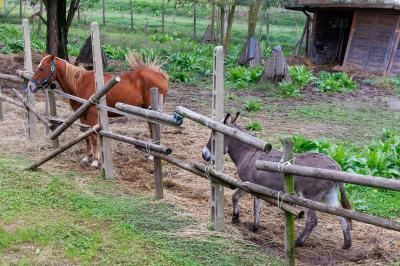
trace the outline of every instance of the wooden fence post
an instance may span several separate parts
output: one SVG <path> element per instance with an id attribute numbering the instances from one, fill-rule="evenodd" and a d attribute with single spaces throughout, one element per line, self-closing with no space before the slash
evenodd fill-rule
<path id="1" fill-rule="evenodd" d="M 47 95 L 48 99 L 49 109 L 50 116 L 56 118 L 57 114 L 57 109 L 56 104 L 55 93 L 51 90 L 47 90 Z M 53 141 L 52 139 L 53 144 L 53 148 L 56 149 L 60 147 L 59 137 L 56 137 Z"/>
<path id="2" fill-rule="evenodd" d="M 0 99 L 0 121 L 3 121 L 4 119 L 4 112 L 3 105 L 3 101 L 4 100 Z M 0 87 L 0 95 L 1 93 L 1 85 Z"/>
<path id="3" fill-rule="evenodd" d="M 102 60 L 100 42 L 100 36 L 98 22 L 91 23 L 92 50 L 93 52 L 93 64 L 94 68 L 95 78 L 96 91 L 99 91 L 104 85 L 103 67 Z M 111 140 L 103 137 L 99 136 L 100 140 L 100 148 L 102 164 L 102 176 L 107 179 L 111 179 L 114 178 L 114 170 L 112 158 L 112 149 Z M 109 124 L 108 115 L 106 111 L 97 108 L 97 111 L 99 119 L 99 123 L 102 129 L 109 132 Z M 106 95 L 104 95 L 99 101 L 100 104 L 107 105 L 106 100 Z"/>
<path id="4" fill-rule="evenodd" d="M 295 216 L 289 212 L 285 212 L 285 243 L 286 263 L 287 265 L 294 266 L 295 264 Z M 292 162 L 293 158 L 293 141 L 289 138 L 283 139 L 283 148 L 284 152 L 283 157 L 283 164 L 286 162 Z M 289 175 L 285 174 L 284 177 L 284 187 L 285 193 L 294 194 L 295 190 L 294 183 L 294 179 L 293 175 Z M 284 195 L 281 196 L 284 197 Z"/>
<path id="5" fill-rule="evenodd" d="M 163 180 L 162 165 L 162 161 L 159 157 L 154 157 L 154 165 L 155 187 L 155 195 L 156 199 L 162 199 L 163 197 Z M 162 104 L 159 100 L 158 88 L 151 88 L 151 109 L 155 111 L 160 111 L 160 108 L 162 108 Z M 153 124 L 152 127 L 152 142 L 156 144 L 160 145 L 161 137 L 161 128 L 159 124 Z"/>
<path id="6" fill-rule="evenodd" d="M 224 86 L 223 67 L 224 53 L 222 45 L 214 48 L 214 57 L 213 59 L 214 63 L 213 84 L 212 107 L 212 119 L 213 119 L 219 122 L 223 119 L 224 105 Z M 224 187 L 221 185 L 211 181 L 211 222 L 215 231 L 224 231 Z M 224 168 L 224 155 L 223 151 L 224 147 L 224 135 L 214 130 L 212 132 L 211 161 L 212 165 L 216 171 L 223 172 Z"/>
<path id="7" fill-rule="evenodd" d="M 30 44 L 30 37 L 29 24 L 28 19 L 23 19 L 22 25 L 23 27 L 24 52 L 24 65 L 25 71 L 27 71 L 31 73 L 33 72 L 32 61 L 31 49 Z M 33 138 L 35 134 L 36 130 L 36 121 L 35 116 L 31 113 L 33 112 L 28 111 L 28 136 L 29 138 Z M 34 106 L 35 104 L 35 96 L 30 90 L 26 90 L 26 95 L 28 102 Z"/>

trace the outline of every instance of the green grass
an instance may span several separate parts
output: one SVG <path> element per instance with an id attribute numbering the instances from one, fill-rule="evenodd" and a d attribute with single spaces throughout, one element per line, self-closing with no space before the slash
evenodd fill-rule
<path id="1" fill-rule="evenodd" d="M 167 265 L 280 265 L 282 260 L 265 255 L 259 248 L 222 237 L 208 236 L 198 236 L 186 237 L 179 235 L 185 228 L 196 224 L 196 220 L 179 209 L 168 204 L 152 200 L 152 197 L 141 194 L 130 194 L 121 189 L 115 182 L 84 177 L 72 172 L 59 173 L 35 172 L 25 172 L 21 170 L 27 163 L 23 161 L 0 156 L 0 264 L 41 264 L 52 263 L 56 264 L 79 263 L 87 265 L 100 264 Z"/>

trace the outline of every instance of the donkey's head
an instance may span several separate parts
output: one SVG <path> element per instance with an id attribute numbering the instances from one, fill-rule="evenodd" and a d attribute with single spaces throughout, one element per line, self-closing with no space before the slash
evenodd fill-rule
<path id="1" fill-rule="evenodd" d="M 212 137 L 210 137 L 207 144 L 203 149 L 202 151 L 202 155 L 203 159 L 207 162 L 211 160 L 211 151 L 212 141 Z M 236 122 L 241 112 L 237 112 L 235 117 L 233 118 L 230 113 L 227 114 L 223 122 L 226 125 L 231 127 L 238 128 Z M 230 137 L 225 135 L 224 138 L 224 154 L 228 153 L 230 145 L 233 139 L 233 138 Z"/>
<path id="2" fill-rule="evenodd" d="M 36 71 L 31 79 L 28 84 L 28 88 L 31 92 L 35 93 L 36 92 L 40 89 L 46 88 L 48 86 L 55 80 L 56 73 L 55 72 L 55 55 L 46 55 L 41 61 Z"/>

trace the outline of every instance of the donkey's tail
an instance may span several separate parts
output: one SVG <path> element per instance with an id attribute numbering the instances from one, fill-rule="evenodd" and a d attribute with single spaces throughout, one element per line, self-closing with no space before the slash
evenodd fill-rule
<path id="1" fill-rule="evenodd" d="M 352 210 L 352 206 L 346 194 L 345 190 L 344 185 L 343 183 L 339 183 L 339 188 L 341 196 L 341 203 L 344 209 Z M 349 219 L 348 220 L 350 224 L 350 228 L 352 228 L 352 221 L 353 220 Z"/>
<path id="2" fill-rule="evenodd" d="M 161 73 L 168 82 L 169 77 L 167 73 L 162 69 L 163 63 L 157 58 L 151 59 L 148 57 L 143 58 L 139 53 L 133 50 L 130 50 L 126 56 L 126 60 L 129 65 L 132 69 L 134 71 L 135 71 L 147 68 L 153 70 L 153 71 Z"/>

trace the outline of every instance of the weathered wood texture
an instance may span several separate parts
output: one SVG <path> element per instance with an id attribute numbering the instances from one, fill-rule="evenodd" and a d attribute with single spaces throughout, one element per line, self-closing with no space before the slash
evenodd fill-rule
<path id="1" fill-rule="evenodd" d="M 51 90 L 47 90 L 47 94 L 49 106 L 49 112 L 50 116 L 55 117 L 57 116 L 57 108 L 55 96 L 54 92 Z M 52 140 L 53 144 L 53 148 L 55 149 L 59 148 L 60 142 L 58 137 L 56 137 L 56 138 Z"/>
<path id="2" fill-rule="evenodd" d="M 30 39 L 29 24 L 28 19 L 23 19 L 22 24 L 23 31 L 24 51 L 24 65 L 25 71 L 29 72 L 33 72 L 32 59 L 31 49 L 30 44 Z M 36 132 L 36 120 L 34 115 L 32 111 L 28 111 L 28 136 L 29 138 L 33 138 L 35 136 Z M 30 90 L 26 90 L 26 95 L 27 99 L 32 106 L 35 106 L 35 96 Z"/>
<path id="3" fill-rule="evenodd" d="M 163 197 L 163 181 L 162 162 L 160 158 L 156 157 L 154 157 L 154 166 L 155 188 L 155 198 L 158 199 L 162 199 Z M 159 99 L 158 88 L 152 88 L 150 89 L 151 99 L 151 109 L 154 111 L 161 111 L 163 107 L 162 104 L 164 103 L 159 102 Z M 151 131 L 152 133 L 152 142 L 155 144 L 161 144 L 161 128 L 159 124 L 153 124 L 151 125 L 152 129 Z"/>
<path id="4" fill-rule="evenodd" d="M 361 69 L 382 74 L 387 73 L 393 50 L 398 50 L 394 46 L 396 41 L 400 12 L 388 11 L 372 11 L 358 10 L 355 19 L 352 40 L 348 47 L 348 51 L 345 64 Z M 400 70 L 400 62 L 397 58 L 397 53 L 394 53 L 395 58 L 393 62 L 392 68 L 395 72 Z"/>
<path id="5" fill-rule="evenodd" d="M 23 108 L 25 108 L 25 107 L 21 102 L 17 101 L 12 98 L 9 97 L 5 95 L 0 93 L 0 99 L 1 99 L 16 106 Z"/>
<path id="6" fill-rule="evenodd" d="M 212 119 L 215 121 L 221 121 L 224 116 L 224 82 L 223 71 L 224 51 L 222 45 L 214 48 L 213 67 L 213 84 L 212 107 Z M 215 231 L 224 231 L 224 189 L 222 185 L 215 183 L 211 181 L 211 196 L 210 200 L 211 206 L 210 210 L 211 218 L 210 219 Z M 216 171 L 223 172 L 224 166 L 224 135 L 213 129 L 211 139 L 211 165 Z"/>
<path id="7" fill-rule="evenodd" d="M 208 25 L 204 34 L 202 38 L 202 43 L 213 43 L 217 41 L 215 37 L 216 35 L 217 34 L 212 35 L 211 25 Z M 214 36 L 214 40 L 212 40 L 213 37 L 211 36 Z"/>
<path id="8" fill-rule="evenodd" d="M 194 162 L 191 166 L 193 166 L 196 170 L 200 172 L 201 174 L 197 172 L 192 172 L 204 178 L 209 178 L 216 182 L 221 184 L 230 189 L 234 189 L 238 188 L 242 190 L 260 198 L 274 206 L 278 208 L 278 202 L 276 198 L 272 198 L 259 194 L 253 192 L 253 191 L 244 185 L 246 184 L 228 175 L 216 171 L 208 166 L 198 163 Z M 304 213 L 302 210 L 286 203 L 282 203 L 282 205 L 279 204 L 279 207 L 286 212 L 290 213 L 299 219 L 303 217 Z"/>
<path id="9" fill-rule="evenodd" d="M 295 217 L 290 213 L 285 211 L 285 251 L 286 265 L 295 266 L 295 236 L 296 238 L 295 229 Z M 291 163 L 293 159 L 293 140 L 287 138 L 282 141 L 283 147 L 283 157 L 282 159 L 284 163 L 287 162 Z M 285 193 L 292 195 L 296 194 L 295 193 L 295 186 L 294 179 L 293 175 L 289 174 L 284 174 L 284 189 Z M 279 202 L 279 196 L 278 199 Z"/>
<path id="10" fill-rule="evenodd" d="M 3 101 L 0 97 L 0 121 L 3 121 L 4 119 L 4 110 L 3 105 Z M 2 95 L 1 86 L 0 87 L 0 95 Z"/>
<path id="11" fill-rule="evenodd" d="M 52 125 L 48 119 L 38 111 L 36 107 L 31 104 L 24 96 L 15 89 L 13 89 L 13 92 L 16 97 L 21 101 L 29 112 L 30 112 L 40 121 L 46 126 L 49 127 L 53 126 Z"/>
<path id="12" fill-rule="evenodd" d="M 103 66 L 101 52 L 100 37 L 99 26 L 97 22 L 91 23 L 92 52 L 93 50 L 93 65 L 94 69 L 95 83 L 96 93 L 102 92 L 104 85 Z M 102 163 L 102 176 L 107 179 L 114 179 L 114 167 L 112 157 L 112 145 L 111 141 L 100 136 L 100 151 Z M 97 112 L 99 120 L 99 124 L 104 131 L 109 131 L 109 123 L 108 116 L 107 112 L 101 109 L 97 108 Z M 103 105 L 107 105 L 106 98 L 106 93 L 102 94 L 97 102 Z"/>
<path id="13" fill-rule="evenodd" d="M 305 166 L 293 165 L 284 166 L 283 173 L 295 175 L 305 176 L 313 178 L 321 179 L 354 184 L 372 187 L 387 189 L 396 191 L 400 191 L 400 180 L 383 178 L 370 176 L 366 176 L 357 174 L 338 171 L 332 170 L 309 167 Z M 278 165 L 280 164 L 266 161 L 257 161 L 256 164 L 257 169 L 266 171 L 275 172 L 279 172 Z"/>
<path id="14" fill-rule="evenodd" d="M 54 158 L 60 154 L 67 150 L 76 144 L 85 139 L 99 130 L 100 126 L 95 126 L 82 134 L 78 136 L 78 137 L 64 145 L 63 145 L 46 156 L 33 164 L 25 169 L 29 170 L 34 170 L 36 169 L 43 164 Z"/>
<path id="15" fill-rule="evenodd" d="M 102 130 L 98 133 L 103 137 L 119 141 L 130 144 L 143 149 L 146 151 L 153 151 L 167 155 L 173 152 L 171 149 L 160 145 L 159 144 L 155 144 L 149 141 L 149 142 L 121 135 L 110 132 L 108 131 Z"/>
<path id="16" fill-rule="evenodd" d="M 290 204 L 293 204 L 307 208 L 313 209 L 322 212 L 354 220 L 361 222 L 378 226 L 384 228 L 400 232 L 400 223 L 386 219 L 365 214 L 353 210 L 349 210 L 339 207 L 333 207 L 326 204 L 302 198 L 298 196 L 290 195 L 287 194 L 284 198 L 283 201 Z M 255 192 L 268 197 L 276 198 L 282 194 L 281 192 L 268 188 L 258 185 L 246 182 L 245 186 Z"/>
<path id="17" fill-rule="evenodd" d="M 21 78 L 17 76 L 13 75 L 6 74 L 0 73 L 0 79 L 2 79 L 14 82 L 24 82 L 24 79 Z"/>
<path id="18" fill-rule="evenodd" d="M 182 125 L 183 121 L 184 120 L 175 115 L 170 115 L 160 112 L 147 109 L 122 103 L 118 102 L 115 107 L 119 110 L 128 113 L 159 121 L 161 122 L 168 123 L 178 126 Z"/>
<path id="19" fill-rule="evenodd" d="M 220 122 L 209 118 L 203 115 L 197 113 L 191 110 L 181 106 L 177 106 L 177 113 L 194 121 L 213 130 L 215 130 L 229 136 L 241 141 L 258 149 L 268 152 L 272 149 L 272 145 L 240 130 L 227 126 Z"/>
<path id="20" fill-rule="evenodd" d="M 59 127 L 49 136 L 51 139 L 55 139 L 57 137 L 63 132 L 78 119 L 85 112 L 92 106 L 96 104 L 102 96 L 104 96 L 114 85 L 120 81 L 120 78 L 117 76 L 115 76 L 105 84 L 102 88 L 102 89 L 93 94 L 90 98 L 92 100 L 89 100 L 82 104 L 82 106 L 72 114 L 71 115 L 70 117 L 66 119 L 64 123 Z"/>
<path id="21" fill-rule="evenodd" d="M 286 60 L 283 54 L 281 46 L 278 46 L 274 47 L 269 58 L 266 62 L 263 74 L 261 79 L 264 80 L 268 80 L 274 82 L 291 81 L 290 74 L 289 76 L 288 70 L 288 66 L 286 62 Z"/>

